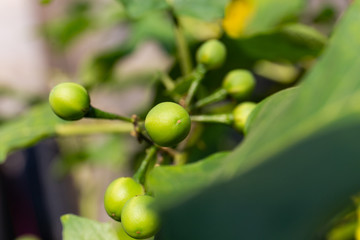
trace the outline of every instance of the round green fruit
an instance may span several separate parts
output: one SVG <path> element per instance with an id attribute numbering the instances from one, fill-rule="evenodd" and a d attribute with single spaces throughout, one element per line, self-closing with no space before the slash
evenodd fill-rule
<path id="1" fill-rule="evenodd" d="M 144 195 L 142 196 L 137 196 L 129 200 L 125 205 L 122 212 L 121 217 L 122 221 L 122 225 L 126 233 L 130 236 L 137 239 L 145 239 L 154 236 L 158 231 L 160 227 L 160 218 L 157 212 L 150 207 L 154 203 L 154 198 L 150 196 Z"/>
<path id="2" fill-rule="evenodd" d="M 225 77 L 223 83 L 223 88 L 226 90 L 228 94 L 235 98 L 240 100 L 245 98 L 249 96 L 253 91 L 255 87 L 255 80 L 253 76 L 250 71 L 238 69 L 237 70 L 233 70 L 228 73 Z"/>
<path id="3" fill-rule="evenodd" d="M 119 225 L 117 228 L 117 235 L 120 240 L 134 240 L 136 239 L 132 237 L 127 234 L 121 224 L 120 222 Z M 149 237 L 151 238 L 146 238 L 146 240 L 154 240 L 154 237 Z"/>
<path id="4" fill-rule="evenodd" d="M 234 127 L 238 130 L 244 132 L 246 123 L 251 113 L 254 109 L 256 107 L 256 103 L 250 102 L 244 102 L 238 105 L 237 105 L 233 111 L 234 121 Z"/>
<path id="5" fill-rule="evenodd" d="M 164 102 L 157 105 L 150 110 L 146 117 L 145 122 L 145 127 L 148 134 L 155 143 L 161 146 L 170 147 L 175 145 L 183 140 L 187 136 L 189 132 L 191 127 L 191 123 L 190 116 L 184 108 L 178 104 L 171 102 Z"/>
<path id="6" fill-rule="evenodd" d="M 201 45 L 199 49 L 197 50 L 196 57 L 197 61 L 199 64 L 203 64 L 207 69 L 213 69 L 221 66 L 225 60 L 226 56 L 226 49 L 224 44 L 218 40 L 214 39 L 207 41 Z"/>
<path id="7" fill-rule="evenodd" d="M 127 201 L 133 197 L 136 196 L 145 194 L 144 189 L 142 185 L 136 182 L 131 178 L 127 177 L 123 177 L 117 179 L 110 183 L 105 193 L 104 199 L 104 203 L 105 209 L 108 215 L 115 220 L 120 221 L 121 219 L 121 214 L 124 206 Z"/>
<path id="8" fill-rule="evenodd" d="M 54 87 L 50 93 L 49 98 L 49 102 L 54 113 L 61 118 L 65 120 L 78 120 L 84 117 L 85 114 L 89 111 L 90 107 L 90 98 L 86 89 L 82 86 L 78 84 L 70 82 L 66 82 L 58 84 Z"/>

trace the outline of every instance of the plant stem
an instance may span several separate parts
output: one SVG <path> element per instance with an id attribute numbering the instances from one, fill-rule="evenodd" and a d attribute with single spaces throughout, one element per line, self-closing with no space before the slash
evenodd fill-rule
<path id="1" fill-rule="evenodd" d="M 89 111 L 85 116 L 85 117 L 90 118 L 104 119 L 115 120 L 120 120 L 132 123 L 134 121 L 130 118 L 126 117 L 111 113 L 105 112 L 101 110 L 94 107 L 90 106 L 90 110 Z"/>
<path id="2" fill-rule="evenodd" d="M 75 123 L 69 124 L 63 124 L 57 125 L 55 131 L 57 135 L 65 136 L 82 135 L 86 134 L 105 133 L 128 133 L 132 131 L 133 129 L 133 125 L 128 123 L 118 122 L 108 122 L 100 123 L 102 122 L 99 122 L 95 123 L 84 123 L 78 124 L 80 123 L 73 124 Z"/>
<path id="3" fill-rule="evenodd" d="M 136 172 L 133 177 L 134 180 L 139 183 L 142 184 L 145 182 L 145 175 L 147 171 L 148 167 L 153 159 L 157 151 L 157 150 L 156 146 L 152 145 L 148 150 L 145 157 L 142 162 L 140 166 Z"/>
<path id="4" fill-rule="evenodd" d="M 221 123 L 231 125 L 233 122 L 233 115 L 229 113 L 230 114 L 225 114 L 207 115 L 199 115 L 191 116 L 191 120 L 195 122 L 204 122 Z"/>
<path id="5" fill-rule="evenodd" d="M 199 87 L 202 80 L 206 72 L 206 68 L 203 65 L 199 64 L 196 68 L 194 73 L 193 74 L 193 80 L 188 91 L 188 95 L 186 97 L 185 101 L 185 105 L 188 106 L 190 105 L 191 101 Z"/>
<path id="6" fill-rule="evenodd" d="M 165 86 L 166 90 L 170 91 L 174 89 L 175 85 L 174 81 L 171 78 L 168 74 L 164 73 L 160 73 L 160 79 L 164 86 Z"/>
<path id="7" fill-rule="evenodd" d="M 135 120 L 134 123 L 135 135 L 140 143 L 144 140 L 146 142 L 151 145 L 153 145 L 154 144 L 151 139 L 148 138 L 146 134 L 146 130 L 144 124 L 144 122 L 142 121 Z"/>
<path id="8" fill-rule="evenodd" d="M 227 91 L 225 89 L 221 88 L 222 89 L 219 89 L 210 95 L 204 98 L 199 100 L 199 101 L 195 103 L 194 108 L 200 108 L 206 105 L 220 101 L 225 99 L 227 95 Z"/>
<path id="9" fill-rule="evenodd" d="M 182 75 L 187 75 L 191 73 L 192 69 L 192 62 L 191 60 L 189 48 L 182 28 L 180 25 L 179 20 L 173 11 L 170 12 L 174 25 L 174 30 L 175 34 L 176 42 L 179 58 L 180 66 L 182 73 Z"/>

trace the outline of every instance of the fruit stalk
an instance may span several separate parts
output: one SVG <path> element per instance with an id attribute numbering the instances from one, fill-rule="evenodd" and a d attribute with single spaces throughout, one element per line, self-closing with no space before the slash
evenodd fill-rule
<path id="1" fill-rule="evenodd" d="M 210 95 L 202 99 L 201 99 L 197 102 L 195 104 L 193 108 L 200 108 L 209 104 L 217 102 L 225 99 L 227 95 L 227 91 L 225 89 L 221 88 L 220 88 Z"/>
<path id="2" fill-rule="evenodd" d="M 179 20 L 175 14 L 171 11 L 170 13 L 173 20 L 174 26 L 174 30 L 179 59 L 180 67 L 183 75 L 187 75 L 191 73 L 192 69 L 192 62 L 191 60 L 189 48 L 182 28 L 180 25 Z"/>
<path id="3" fill-rule="evenodd" d="M 85 116 L 85 117 L 90 118 L 104 119 L 115 120 L 120 120 L 128 122 L 133 123 L 133 120 L 130 118 L 126 117 L 111 113 L 105 112 L 101 110 L 94 107 L 90 106 L 90 110 L 88 112 Z"/>
<path id="4" fill-rule="evenodd" d="M 150 165 L 152 159 L 154 159 L 154 157 L 157 151 L 157 147 L 155 146 L 151 146 L 148 150 L 145 157 L 140 166 L 134 175 L 133 178 L 135 181 L 141 184 L 143 184 L 145 180 L 145 175 L 149 165 Z"/>
<path id="5" fill-rule="evenodd" d="M 175 88 L 175 84 L 174 82 L 168 74 L 164 73 L 160 72 L 162 73 L 158 73 L 160 74 L 160 79 L 163 84 L 165 87 L 167 91 L 171 91 Z"/>
<path id="6" fill-rule="evenodd" d="M 197 115 L 191 116 L 191 120 L 195 122 L 204 122 L 217 123 L 221 123 L 230 125 L 232 124 L 234 119 L 232 114 L 217 114 L 213 115 Z"/>
<path id="7" fill-rule="evenodd" d="M 185 101 L 185 105 L 188 106 L 190 105 L 191 101 L 200 85 L 201 82 L 206 72 L 206 68 L 202 64 L 198 64 L 193 75 L 193 80 L 188 91 L 188 95 L 186 97 Z"/>
<path id="8" fill-rule="evenodd" d="M 128 123 L 118 122 L 110 122 L 112 123 L 107 122 L 101 123 L 103 122 L 95 122 L 97 123 L 83 124 L 85 123 L 79 124 L 63 124 L 57 125 L 55 130 L 57 135 L 65 136 L 82 135 L 86 134 L 103 133 L 128 133 L 132 131 L 133 129 L 133 125 Z"/>

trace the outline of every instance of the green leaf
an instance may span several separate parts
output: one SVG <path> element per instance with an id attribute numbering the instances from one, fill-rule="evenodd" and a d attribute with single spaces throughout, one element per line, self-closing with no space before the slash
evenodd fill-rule
<path id="1" fill-rule="evenodd" d="M 249 133 L 259 125 L 266 124 L 266 121 L 268 121 L 268 118 L 276 114 L 277 114 L 276 107 L 282 104 L 289 103 L 290 103 L 293 98 L 299 89 L 296 87 L 292 87 L 294 88 L 289 88 L 279 92 L 267 98 L 260 102 L 252 112 L 248 119 L 246 123 L 245 130 L 246 133 Z M 272 108 L 272 111 L 267 110 Z"/>
<path id="2" fill-rule="evenodd" d="M 308 26 L 300 24 L 290 24 L 273 30 L 254 35 L 248 38 L 244 38 L 237 40 L 239 47 L 241 47 L 243 51 L 252 57 L 258 59 L 264 59 L 278 61 L 285 60 L 295 62 L 308 57 L 317 57 L 325 45 L 327 40 L 326 37 L 314 29 Z"/>
<path id="3" fill-rule="evenodd" d="M 28 147 L 34 144 L 43 139 L 51 136 L 55 134 L 55 128 L 56 124 L 64 122 L 53 113 L 48 103 L 33 107 L 27 114 L 26 114 L 19 118 L 6 123 L 0 126 L 0 163 L 4 162 L 8 153 L 17 149 Z"/>
<path id="4" fill-rule="evenodd" d="M 314 239 L 330 217 L 335 215 L 341 208 L 350 202 L 350 196 L 360 191 L 360 151 L 358 145 L 358 133 L 360 129 L 360 81 L 356 80 L 360 77 L 360 59 L 356 50 L 360 45 L 360 33 L 355 30 L 360 23 L 360 1 L 355 1 L 338 26 L 325 52 L 317 64 L 305 78 L 294 93 L 281 97 L 275 95 L 277 104 L 269 104 L 257 114 L 265 117 L 261 120 L 257 117 L 245 140 L 232 152 L 220 160 L 222 164 L 214 168 L 204 163 L 202 167 L 208 174 L 198 174 L 194 177 L 190 171 L 183 171 L 181 179 L 186 179 L 188 174 L 193 180 L 178 184 L 183 186 L 162 187 L 170 182 L 178 182 L 180 176 L 172 177 L 173 171 L 164 169 L 159 175 L 159 170 L 154 170 L 151 176 L 153 185 L 150 185 L 158 199 L 163 218 L 163 239 L 267 239 L 272 240 L 293 239 Z M 190 189 L 193 182 L 207 187 L 190 192 L 191 197 L 179 202 L 175 193 L 180 189 Z M 181 221 L 181 231 L 177 231 L 179 226 Z"/>
<path id="5" fill-rule="evenodd" d="M 172 166 L 156 167 L 150 174 L 147 184 L 156 192 L 156 196 L 162 198 L 162 194 L 166 194 L 173 189 L 177 190 L 173 192 L 175 200 L 180 201 L 184 199 L 184 198 L 188 198 L 199 189 L 203 187 L 204 183 L 201 178 L 201 176 L 205 176 L 222 165 L 222 159 L 229 153 L 225 152 L 221 152 L 214 154 L 209 157 L 195 163 L 187 164 L 183 166 Z"/>
<path id="6" fill-rule="evenodd" d="M 171 0 L 172 4 L 175 10 L 175 13 L 179 15 L 184 15 L 193 17 L 198 19 L 210 21 L 210 20 L 221 19 L 224 15 L 225 7 L 230 0 Z"/>
<path id="7" fill-rule="evenodd" d="M 123 4 L 128 14 L 131 18 L 139 18 L 149 13 L 158 10 L 165 9 L 169 6 L 168 5 L 165 0 L 145 0 L 147 1 L 139 0 L 116 0 Z"/>
<path id="8" fill-rule="evenodd" d="M 114 228 L 108 223 L 102 223 L 88 219 L 80 217 L 70 214 L 66 214 L 61 217 L 61 221 L 63 226 L 63 240 L 72 240 L 76 239 L 81 240 L 118 240 L 117 234 Z"/>
<path id="9" fill-rule="evenodd" d="M 130 38 L 129 42 L 137 46 L 141 43 L 147 40 L 155 40 L 160 43 L 168 50 L 173 50 L 175 47 L 175 38 L 173 30 L 173 27 L 169 18 L 170 17 L 161 12 L 156 12 L 149 14 L 138 20 L 133 22 L 132 34 Z"/>

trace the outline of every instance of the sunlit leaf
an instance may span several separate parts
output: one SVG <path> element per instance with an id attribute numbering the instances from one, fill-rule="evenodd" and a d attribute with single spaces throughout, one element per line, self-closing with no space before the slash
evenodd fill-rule
<path id="1" fill-rule="evenodd" d="M 17 149 L 24 148 L 32 145 L 43 139 L 55 135 L 55 126 L 60 123 L 65 122 L 54 114 L 50 108 L 49 104 L 43 104 L 33 108 L 27 113 L 21 117 L 12 121 L 6 123 L 0 126 L 0 163 L 6 159 L 7 154 Z"/>
<path id="2" fill-rule="evenodd" d="M 91 240 L 119 240 L 119 239 L 115 230 L 109 223 L 102 223 L 88 219 L 80 217 L 70 214 L 66 214 L 61 217 L 61 221 L 63 226 L 63 240 L 72 240 L 76 239 Z"/>

